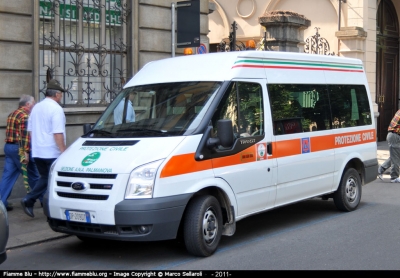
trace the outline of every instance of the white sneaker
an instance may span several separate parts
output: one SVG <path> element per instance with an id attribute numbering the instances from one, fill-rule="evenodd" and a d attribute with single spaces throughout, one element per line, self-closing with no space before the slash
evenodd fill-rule
<path id="1" fill-rule="evenodd" d="M 399 177 L 395 179 L 391 179 L 391 181 L 389 182 L 394 183 L 400 183 L 400 178 Z"/>

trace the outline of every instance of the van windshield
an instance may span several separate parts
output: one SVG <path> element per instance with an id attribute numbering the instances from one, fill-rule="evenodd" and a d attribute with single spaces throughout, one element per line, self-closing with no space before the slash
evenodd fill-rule
<path id="1" fill-rule="evenodd" d="M 155 84 L 131 87 L 125 89 L 120 92 L 115 99 L 104 112 L 101 117 L 93 128 L 86 136 L 93 137 L 109 137 L 113 138 L 126 137 L 154 137 L 171 136 L 188 135 L 197 128 L 216 93 L 221 86 L 222 82 L 181 82 L 177 83 L 171 83 Z"/>

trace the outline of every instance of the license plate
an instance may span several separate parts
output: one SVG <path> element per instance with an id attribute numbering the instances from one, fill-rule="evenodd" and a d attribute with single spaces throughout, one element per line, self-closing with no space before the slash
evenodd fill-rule
<path id="1" fill-rule="evenodd" d="M 89 212 L 75 211 L 66 210 L 65 212 L 67 221 L 72 221 L 89 223 L 91 222 L 90 219 L 90 214 Z"/>

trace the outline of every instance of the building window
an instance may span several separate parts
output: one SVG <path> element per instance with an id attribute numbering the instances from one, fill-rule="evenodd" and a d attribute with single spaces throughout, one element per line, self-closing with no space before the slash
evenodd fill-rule
<path id="1" fill-rule="evenodd" d="M 125 0 L 40 0 L 40 36 L 39 40 L 40 48 L 40 66 L 39 83 L 40 99 L 44 98 L 47 82 L 52 78 L 57 79 L 66 90 L 62 101 L 63 107 L 76 106 L 104 106 L 111 102 L 124 85 L 127 75 L 127 18 L 130 13 Z"/>

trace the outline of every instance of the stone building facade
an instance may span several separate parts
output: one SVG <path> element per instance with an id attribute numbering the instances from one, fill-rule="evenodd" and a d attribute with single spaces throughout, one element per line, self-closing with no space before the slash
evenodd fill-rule
<path id="1" fill-rule="evenodd" d="M 361 59 L 364 63 L 372 99 L 374 103 L 374 111 L 377 118 L 377 136 L 379 141 L 386 141 L 387 127 L 392 117 L 399 107 L 400 94 L 399 89 L 399 29 L 400 1 L 394 0 L 210 0 L 216 7 L 215 12 L 209 15 L 209 31 L 210 48 L 215 50 L 222 40 L 229 41 L 229 36 L 232 31 L 232 23 L 235 22 L 237 27 L 236 34 L 237 45 L 244 45 L 249 40 L 261 41 L 267 31 L 267 41 L 280 40 L 275 35 L 270 36 L 272 30 L 266 30 L 260 23 L 260 18 L 275 11 L 293 12 L 303 16 L 310 21 L 310 25 L 301 29 L 303 40 L 298 45 L 298 51 L 302 51 L 307 46 L 306 42 L 318 33 L 319 38 L 324 38 L 329 45 L 329 54 Z"/>
<path id="2" fill-rule="evenodd" d="M 150 61 L 171 57 L 172 49 L 172 8 L 178 1 L 167 0 L 0 0 L 0 156 L 4 155 L 3 150 L 7 115 L 17 108 L 19 97 L 23 94 L 33 95 L 37 101 L 43 99 L 48 75 L 59 80 L 68 91 L 64 96 L 63 105 L 67 120 L 67 147 L 83 133 L 82 123 L 94 123 L 121 87 L 142 67 Z M 210 5 L 208 0 L 200 0 L 200 40 L 208 44 L 208 17 Z M 183 55 L 183 48 L 175 48 L 175 56 Z"/>
<path id="3" fill-rule="evenodd" d="M 149 61 L 171 57 L 172 49 L 171 25 L 172 5 L 180 1 L 162 0 L 0 0 L 0 108 L 0 155 L 3 155 L 4 135 L 7 115 L 16 108 L 19 96 L 24 93 L 33 94 L 38 101 L 44 97 L 45 82 L 49 75 L 58 79 L 69 89 L 63 101 L 64 109 L 67 116 L 67 144 L 71 143 L 82 134 L 82 124 L 94 122 L 112 99 L 119 88 Z M 329 44 L 328 54 L 357 58 L 364 62 L 377 120 L 378 141 L 385 140 L 387 124 L 399 106 L 399 23 L 400 1 L 387 0 L 204 0 L 200 0 L 201 42 L 205 44 L 209 52 L 215 51 L 222 40 L 228 41 L 233 21 L 237 24 L 237 41 L 243 44 L 253 38 L 257 43 L 268 33 L 268 42 L 279 41 L 272 31 L 261 24 L 260 19 L 275 11 L 289 11 L 304 16 L 306 24 L 300 29 L 298 47 L 300 52 L 307 48 L 307 40 L 317 35 Z M 183 55 L 183 48 L 176 48 L 176 55 Z"/>

